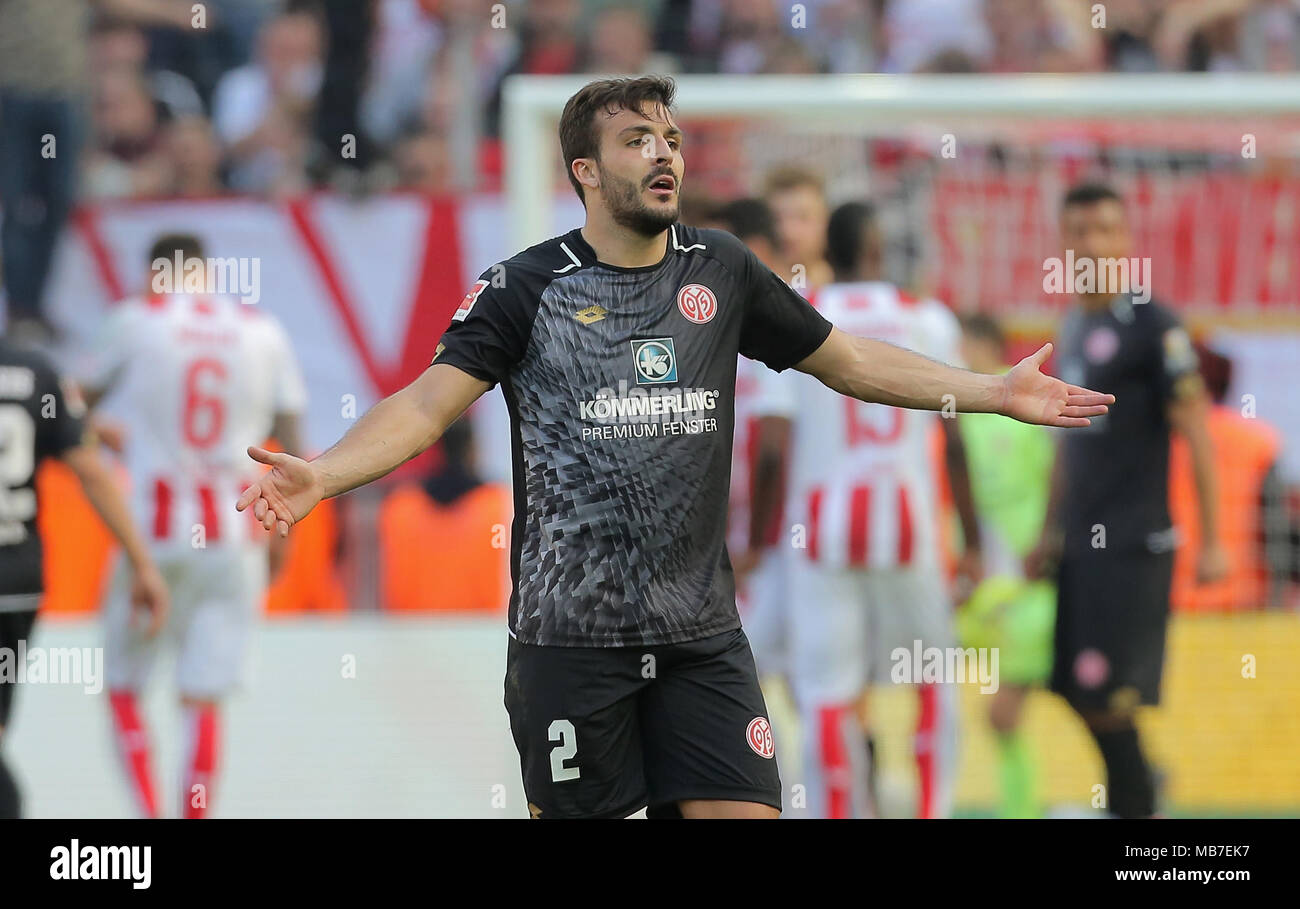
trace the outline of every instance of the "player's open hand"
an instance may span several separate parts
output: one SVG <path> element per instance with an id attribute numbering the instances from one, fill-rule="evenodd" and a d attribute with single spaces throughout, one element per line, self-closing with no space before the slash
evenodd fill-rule
<path id="1" fill-rule="evenodd" d="M 1090 417 L 1104 415 L 1115 399 L 1113 395 L 1100 393 L 1076 386 L 1042 373 L 1040 368 L 1050 355 L 1053 347 L 1049 342 L 1032 355 L 1022 360 L 1003 377 L 1003 403 L 998 412 L 1026 423 L 1063 427 L 1081 427 L 1090 425 Z"/>
<path id="2" fill-rule="evenodd" d="M 285 453 L 273 452 L 251 445 L 247 450 L 251 458 L 271 467 L 261 478 L 246 489 L 236 503 L 236 510 L 242 512 L 252 505 L 254 516 L 266 530 L 287 536 L 290 527 L 307 515 L 324 496 L 324 490 L 309 462 Z"/>
<path id="3" fill-rule="evenodd" d="M 167 585 L 156 567 L 151 564 L 134 570 L 131 590 L 132 622 L 143 622 L 145 634 L 150 637 L 156 636 L 163 629 L 170 607 L 170 597 Z"/>

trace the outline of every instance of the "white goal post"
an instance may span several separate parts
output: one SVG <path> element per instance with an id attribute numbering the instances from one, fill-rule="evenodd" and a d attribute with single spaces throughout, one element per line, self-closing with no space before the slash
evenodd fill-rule
<path id="1" fill-rule="evenodd" d="M 873 128 L 946 118 L 1101 118 L 1132 121 L 1155 117 L 1211 122 L 1224 117 L 1300 116 L 1300 75 L 1245 74 L 1061 75 L 868 75 L 728 76 L 690 75 L 677 77 L 679 109 L 684 117 L 779 118 L 796 130 L 800 125 L 870 123 Z M 523 248 L 546 238 L 557 175 L 561 173 L 556 125 L 565 100 L 595 76 L 514 76 L 504 88 L 503 131 L 506 188 L 515 247 Z"/>

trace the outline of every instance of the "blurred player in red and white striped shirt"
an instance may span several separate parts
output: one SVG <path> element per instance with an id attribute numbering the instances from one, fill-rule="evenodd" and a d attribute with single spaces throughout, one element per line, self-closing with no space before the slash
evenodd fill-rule
<path id="1" fill-rule="evenodd" d="M 781 517 L 778 508 L 762 528 L 752 527 L 750 501 L 756 465 L 759 421 L 755 411 L 764 367 L 742 356 L 738 361 L 735 400 L 735 434 L 729 502 L 727 543 L 737 577 L 738 608 L 761 676 L 787 676 L 788 631 L 786 627 L 788 594 L 785 576 L 785 561 L 774 547 L 780 532 Z M 763 199 L 751 198 L 734 200 L 717 211 L 716 224 L 736 236 L 774 273 L 784 277 L 790 272 L 782 257 L 773 211 Z M 758 535 L 763 547 L 751 546 L 751 538 Z"/>
<path id="2" fill-rule="evenodd" d="M 115 731 L 134 794 L 144 816 L 159 816 L 147 732 L 137 703 L 161 644 L 171 644 L 177 652 L 177 680 L 185 722 L 182 816 L 203 817 L 207 813 L 217 762 L 220 700 L 241 683 L 249 636 L 268 582 L 267 533 L 250 518 L 233 514 L 225 504 L 249 485 L 257 470 L 246 451 L 274 437 L 289 452 L 300 452 L 298 417 L 305 405 L 305 386 L 285 332 L 270 313 L 232 297 L 207 293 L 153 292 L 119 302 L 109 316 L 82 379 L 89 402 L 97 402 L 124 431 L 123 455 L 130 481 L 132 507 L 172 593 L 173 611 L 164 634 L 150 639 L 132 624 L 123 573 L 117 571 L 105 606 L 106 640 L 105 669 Z M 199 240 L 189 235 L 168 235 L 154 243 L 149 262 L 184 260 L 186 270 L 205 264 Z"/>
<path id="3" fill-rule="evenodd" d="M 755 411 L 762 420 L 759 447 L 773 476 L 772 460 L 789 450 L 785 521 L 792 528 L 789 574 L 792 683 L 803 724 L 804 774 L 811 814 L 830 817 L 870 816 L 877 810 L 867 786 L 872 756 L 854 707 L 866 685 L 890 683 L 894 648 L 953 647 L 950 600 L 941 568 L 936 481 L 929 445 L 937 420 L 945 429 L 947 462 L 968 545 L 962 572 L 978 575 L 978 536 L 961 442 L 953 420 L 930 413 L 862 402 L 836 394 L 808 374 L 765 374 Z M 951 365 L 958 361 L 959 325 L 949 310 L 936 300 L 916 300 L 878 278 L 881 248 L 870 206 L 853 202 L 837 209 L 830 221 L 828 255 L 837 279 L 814 294 L 814 306 L 844 331 L 910 348 Z M 920 709 L 915 743 L 919 783 L 918 814 L 925 818 L 949 813 L 955 760 L 956 687 L 951 683 L 920 684 Z M 766 521 L 775 497 L 760 487 L 755 494 L 754 521 Z"/>

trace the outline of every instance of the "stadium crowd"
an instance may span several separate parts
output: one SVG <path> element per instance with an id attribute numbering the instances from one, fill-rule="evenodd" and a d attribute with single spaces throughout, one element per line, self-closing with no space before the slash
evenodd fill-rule
<path id="1" fill-rule="evenodd" d="M 483 0 L 220 0 L 195 5 L 179 0 L 9 0 L 0 10 L 0 93 L 13 142 L 35 116 L 26 106 L 38 102 L 79 127 L 68 135 L 70 145 L 85 137 L 79 172 L 82 197 L 97 199 L 139 196 L 206 196 L 226 192 L 281 195 L 366 174 L 370 185 L 437 191 L 491 187 L 500 179 L 499 120 L 502 81 L 511 74 L 644 73 L 792 74 L 834 72 L 1023 72 L 1294 71 L 1300 61 L 1300 5 L 1290 0 L 1121 0 L 1098 12 L 1081 0 L 819 0 L 800 4 L 762 0 L 541 0 L 493 4 Z"/>

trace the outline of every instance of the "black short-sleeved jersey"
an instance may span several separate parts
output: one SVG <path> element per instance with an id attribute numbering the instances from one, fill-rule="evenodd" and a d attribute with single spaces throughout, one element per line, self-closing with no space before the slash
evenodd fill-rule
<path id="1" fill-rule="evenodd" d="M 67 393 L 50 364 L 38 353 L 13 348 L 0 339 L 0 611 L 35 609 L 43 589 L 41 541 L 37 531 L 36 470 L 43 458 L 57 456 L 80 443 L 82 433 L 81 417 L 84 410 L 77 395 Z"/>
<path id="2" fill-rule="evenodd" d="M 1155 302 L 1139 303 L 1119 295 L 1108 308 L 1090 313 L 1077 306 L 1067 315 L 1058 340 L 1059 374 L 1063 380 L 1117 396 L 1107 415 L 1092 419 L 1090 427 L 1069 430 L 1064 434 L 1063 453 L 1067 475 L 1062 513 L 1067 551 L 1097 549 L 1103 538 L 1106 549 L 1166 551 L 1174 545 L 1167 497 L 1170 426 L 1166 411 L 1181 382 L 1196 381 L 1197 359 L 1189 338 L 1174 314 Z"/>
<path id="3" fill-rule="evenodd" d="M 485 381 L 502 385 L 512 422 L 515 500 L 509 628 L 522 643 L 567 646 L 655 645 L 701 639 L 739 626 L 732 572 L 724 541 L 733 434 L 735 373 L 738 352 L 782 371 L 813 353 L 827 337 L 832 326 L 729 233 L 677 225 L 671 228 L 665 257 L 655 265 L 628 269 L 600 263 L 578 229 L 529 249 L 485 272 L 463 300 L 435 353 L 435 363 L 449 364 Z"/>

